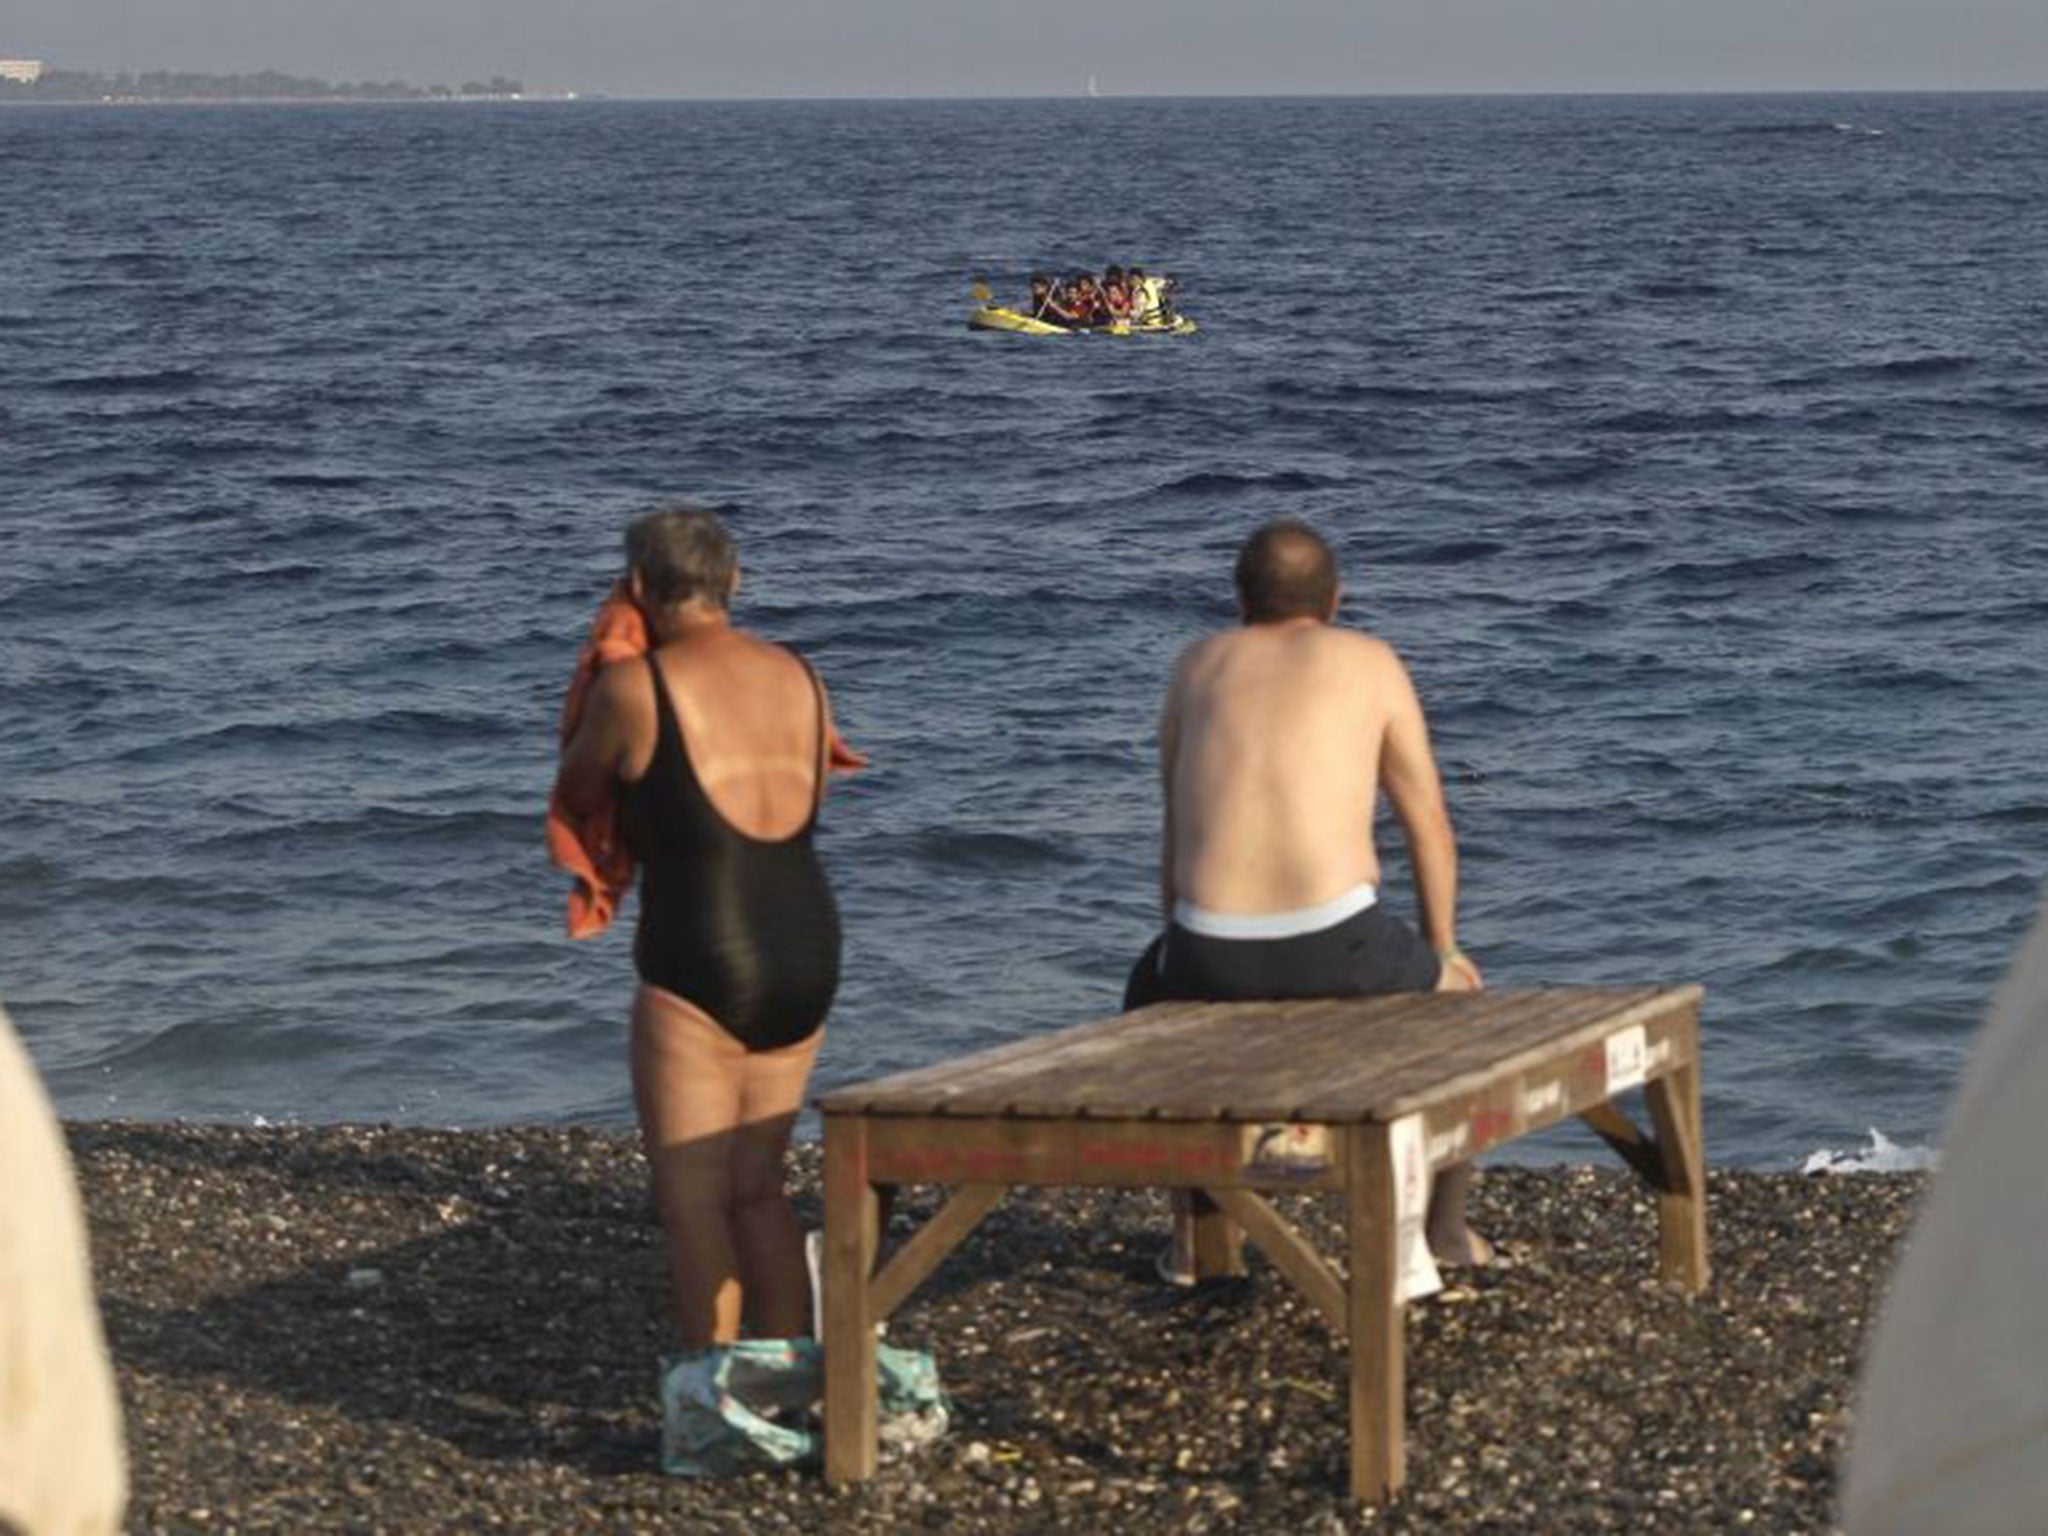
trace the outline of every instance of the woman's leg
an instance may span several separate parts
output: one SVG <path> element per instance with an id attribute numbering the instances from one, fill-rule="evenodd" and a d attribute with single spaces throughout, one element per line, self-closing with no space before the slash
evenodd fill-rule
<path id="1" fill-rule="evenodd" d="M 741 1282 L 731 1214 L 732 1173 L 747 1054 L 742 1046 L 699 1010 L 670 993 L 642 985 L 633 1004 L 630 1054 L 634 1095 L 658 1213 L 666 1237 L 675 1323 L 680 1347 L 689 1353 L 738 1338 L 741 1318 Z"/>
<path id="2" fill-rule="evenodd" d="M 785 1155 L 823 1035 L 822 1027 L 797 1044 L 746 1056 L 741 1105 L 731 1165 L 732 1226 L 741 1282 L 746 1326 L 757 1338 L 805 1337 L 814 1332 L 803 1236 L 785 1189 Z"/>

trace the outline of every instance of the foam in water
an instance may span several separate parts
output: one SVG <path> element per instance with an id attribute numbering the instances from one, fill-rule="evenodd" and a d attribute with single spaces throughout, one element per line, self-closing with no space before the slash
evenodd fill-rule
<path id="1" fill-rule="evenodd" d="M 1847 1152 L 1830 1149 L 1817 1150 L 1807 1156 L 1800 1171 L 1807 1174 L 1840 1174 L 1884 1172 L 1931 1171 L 1938 1167 L 1939 1150 L 1932 1146 L 1898 1145 L 1872 1127 L 1869 1146 Z"/>

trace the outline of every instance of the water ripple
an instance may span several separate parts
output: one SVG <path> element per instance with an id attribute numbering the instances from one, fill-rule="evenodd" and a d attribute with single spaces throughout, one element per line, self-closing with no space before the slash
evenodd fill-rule
<path id="1" fill-rule="evenodd" d="M 66 1112 L 471 1120 L 630 1115 L 619 1055 L 631 926 L 572 949 L 538 836 L 562 683 L 632 509 L 689 494 L 726 503 L 743 545 L 742 614 L 805 648 L 874 766 L 830 795 L 822 832 L 847 917 L 847 972 L 822 1078 L 838 1082 L 1101 1014 L 1156 918 L 1155 710 L 1172 656 L 1232 613 L 1230 555 L 1256 519 L 1305 515 L 1339 539 L 1349 620 L 1378 628 L 1407 656 L 1428 707 L 1464 849 L 1462 931 L 1496 983 L 1698 978 L 1708 983 L 1708 1113 L 1716 1158 L 1787 1163 L 1866 1133 L 1930 1142 L 1970 1027 L 2048 873 L 2048 623 L 2038 469 L 2048 373 L 2015 338 L 2048 313 L 2048 204 L 2037 194 L 2048 124 L 2030 97 L 1776 98 L 790 103 L 0 114 L 0 331 L 22 364 L 0 375 L 11 497 L 0 535 L 0 981 Z M 1201 334 L 1067 343 L 967 332 L 965 284 L 1115 259 L 1173 269 Z M 964 176 L 989 144 L 1104 142 L 1154 174 L 1087 184 Z M 1389 825 L 1389 900 L 1407 910 L 1405 868 Z"/>

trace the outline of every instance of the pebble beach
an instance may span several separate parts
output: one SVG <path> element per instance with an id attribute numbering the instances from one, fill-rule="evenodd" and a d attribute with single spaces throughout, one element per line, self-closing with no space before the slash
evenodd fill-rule
<path id="1" fill-rule="evenodd" d="M 1486 1169 L 1474 1187 L 1474 1220 L 1501 1243 L 1503 1262 L 1408 1310 L 1408 1489 L 1385 1509 L 1346 1499 L 1343 1354 L 1317 1314 L 1256 1254 L 1248 1277 L 1178 1292 L 1151 1277 L 1166 1210 L 1156 1193 L 1022 1192 L 988 1219 L 890 1322 L 891 1341 L 933 1349 L 956 1408 L 950 1434 L 851 1491 L 800 1471 L 691 1483 L 658 1472 L 657 1361 L 668 1345 L 660 1252 L 638 1146 L 630 1136 L 578 1129 L 423 1130 L 76 1122 L 69 1131 L 90 1218 L 99 1291 L 128 1421 L 132 1531 L 947 1531 L 1828 1532 L 1860 1343 L 1923 1175 L 1714 1172 L 1708 1181 L 1715 1282 L 1692 1301 L 1656 1279 L 1654 1201 L 1626 1172 L 1604 1168 Z M 1335 1207 L 1298 1195 L 1281 1207 L 1329 1253 L 1339 1252 Z M 816 1147 L 795 1158 L 799 1214 L 818 1223 Z M 905 1191 L 891 1237 L 933 1208 L 934 1191 Z"/>
<path id="2" fill-rule="evenodd" d="M 1 110 L 0 417 L 18 490 L 0 563 L 0 882 L 8 1003 L 75 1148 L 129 1432 L 134 1532 L 1829 1532 L 1865 1334 L 1923 1175 L 1778 1173 L 1853 1143 L 1929 1158 L 1974 1027 L 2039 897 L 2048 851 L 2039 441 L 2048 371 L 2015 337 L 2048 312 L 2048 97 L 2036 92 L 1152 98 L 577 102 Z M 1458 824 L 1461 934 L 1500 987 L 1699 981 L 1710 996 L 1711 1288 L 1690 1298 L 1657 1279 L 1652 1197 L 1615 1165 L 1487 1168 L 1473 1210 L 1504 1259 L 1407 1311 L 1408 1487 L 1383 1509 L 1347 1500 L 1345 1354 L 1317 1314 L 1256 1256 L 1248 1278 L 1180 1292 L 1152 1274 L 1166 1209 L 1157 1193 L 1034 1192 L 1000 1209 L 891 1321 L 890 1340 L 934 1352 L 956 1408 L 949 1434 L 851 1491 L 804 1471 L 693 1484 L 659 1473 L 657 1371 L 669 1343 L 661 1244 L 633 1137 L 620 1042 L 630 935 L 570 945 L 537 841 L 564 682 L 631 515 L 684 495 L 724 506 L 745 554 L 741 620 L 811 658 L 870 768 L 835 790 L 821 836 L 850 935 L 821 1092 L 1099 1018 L 1155 924 L 1158 703 L 1174 654 L 1234 618 L 1228 575 L 1239 539 L 1268 516 L 1303 516 L 1338 543 L 1350 623 L 1409 657 Z M 1114 260 L 1174 275 L 1195 335 L 1047 340 L 969 331 L 970 292 Z M 1075 141 L 1144 176 L 1012 179 L 990 199 L 989 148 Z M 1338 1211 L 1303 1194 L 1283 1212 L 1333 1253 Z M 801 1216 L 819 1223 L 817 1148 L 793 1169 Z M 934 1206 L 907 1194 L 894 1237 Z M 1387 839 L 1397 903 L 1414 883 Z"/>

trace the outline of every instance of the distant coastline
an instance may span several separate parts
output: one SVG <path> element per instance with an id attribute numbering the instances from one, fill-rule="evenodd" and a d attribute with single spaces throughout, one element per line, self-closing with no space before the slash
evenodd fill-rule
<path id="1" fill-rule="evenodd" d="M 335 83 L 273 71 L 221 74 L 163 70 L 106 74 L 90 71 L 47 68 L 31 81 L 0 79 L 0 104 L 280 103 L 363 102 L 574 100 L 579 94 L 569 90 L 529 91 L 521 81 L 500 76 L 453 86 L 438 84 L 419 86 L 400 81 L 370 81 Z"/>

